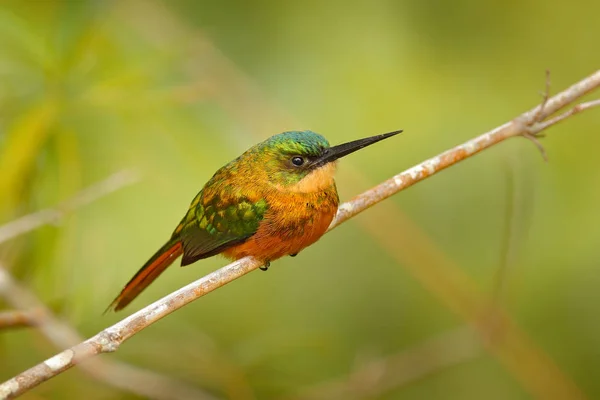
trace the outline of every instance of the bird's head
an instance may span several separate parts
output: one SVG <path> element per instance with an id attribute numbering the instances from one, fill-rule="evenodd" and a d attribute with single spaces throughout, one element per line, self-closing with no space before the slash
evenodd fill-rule
<path id="1" fill-rule="evenodd" d="M 257 161 L 261 163 L 257 168 L 261 168 L 266 172 L 269 182 L 281 189 L 299 192 L 311 192 L 325 189 L 334 183 L 333 179 L 335 171 L 336 160 L 360 149 L 397 134 L 402 131 L 397 131 L 358 140 L 331 147 L 328 141 L 320 134 L 310 131 L 290 131 L 275 135 L 254 147 L 252 153 L 258 157 Z"/>

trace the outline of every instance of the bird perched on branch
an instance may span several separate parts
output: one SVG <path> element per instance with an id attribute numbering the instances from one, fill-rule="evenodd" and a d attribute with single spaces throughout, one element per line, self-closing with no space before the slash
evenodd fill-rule
<path id="1" fill-rule="evenodd" d="M 331 147 L 324 137 L 312 131 L 291 131 L 275 135 L 253 147 L 217 171 L 193 200 L 186 214 L 169 239 L 142 267 L 125 286 L 107 309 L 122 310 L 182 254 L 181 266 L 185 266 L 205 258 L 220 254 L 231 259 L 253 256 L 263 262 L 263 270 L 267 269 L 271 261 L 286 255 L 294 256 L 303 249 L 317 241 L 326 231 L 337 211 L 339 200 L 334 180 L 336 160 L 355 151 L 402 132 L 397 131 L 357 140 Z"/>

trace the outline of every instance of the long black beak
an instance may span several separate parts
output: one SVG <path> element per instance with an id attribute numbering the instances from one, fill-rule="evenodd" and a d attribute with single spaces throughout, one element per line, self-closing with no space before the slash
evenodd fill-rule
<path id="1" fill-rule="evenodd" d="M 402 132 L 401 130 L 391 132 L 366 138 L 360 139 L 335 146 L 325 149 L 321 156 L 313 162 L 313 166 L 316 167 L 329 163 L 363 148 L 385 139 L 396 135 Z"/>

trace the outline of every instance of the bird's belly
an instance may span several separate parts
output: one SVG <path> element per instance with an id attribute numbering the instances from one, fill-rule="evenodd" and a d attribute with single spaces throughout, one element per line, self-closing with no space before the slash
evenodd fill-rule
<path id="1" fill-rule="evenodd" d="M 300 211 L 290 212 L 290 210 L 273 210 L 266 215 L 257 232 L 245 242 L 224 251 L 224 255 L 229 258 L 238 259 L 247 256 L 252 256 L 265 261 L 272 261 L 283 256 L 297 253 L 318 240 L 327 230 L 337 210 L 337 202 L 315 208 L 308 205 Z"/>

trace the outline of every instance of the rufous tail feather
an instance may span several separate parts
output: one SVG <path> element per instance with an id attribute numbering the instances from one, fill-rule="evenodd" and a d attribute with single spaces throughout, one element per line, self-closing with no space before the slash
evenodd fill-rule
<path id="1" fill-rule="evenodd" d="M 132 301 L 148 286 L 168 267 L 183 253 L 182 245 L 180 241 L 169 241 L 155 253 L 133 277 L 126 285 L 121 292 L 113 301 L 106 311 L 112 310 L 118 311 L 124 308 Z"/>

